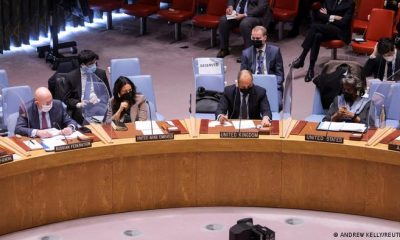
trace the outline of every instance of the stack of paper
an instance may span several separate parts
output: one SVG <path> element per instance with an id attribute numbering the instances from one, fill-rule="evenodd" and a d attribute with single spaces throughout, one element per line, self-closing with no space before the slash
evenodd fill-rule
<path id="1" fill-rule="evenodd" d="M 328 122 L 322 122 L 318 125 L 317 130 L 332 131 L 341 131 L 354 132 L 358 132 L 362 133 L 366 131 L 367 129 L 366 125 L 361 123 L 357 123 L 337 122 L 330 122 L 326 121 Z"/>
<path id="2" fill-rule="evenodd" d="M 143 135 L 148 135 L 163 134 L 163 132 L 155 121 L 136 121 L 135 124 L 136 130 L 142 131 Z"/>

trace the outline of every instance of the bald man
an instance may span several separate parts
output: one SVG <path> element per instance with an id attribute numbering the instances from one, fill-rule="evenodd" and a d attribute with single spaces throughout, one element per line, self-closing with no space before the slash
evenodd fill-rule
<path id="1" fill-rule="evenodd" d="M 269 126 L 272 115 L 265 89 L 253 84 L 253 78 L 252 73 L 248 70 L 241 70 L 238 75 L 237 86 L 235 84 L 225 87 L 223 96 L 221 98 L 216 111 L 216 117 L 222 124 L 229 119 L 262 119 L 262 126 Z"/>
<path id="2" fill-rule="evenodd" d="M 16 125 L 15 133 L 24 136 L 34 137 L 47 138 L 52 136 L 47 129 L 52 128 L 62 129 L 60 133 L 66 135 L 70 135 L 77 127 L 77 123 L 71 119 L 62 105 L 61 101 L 53 99 L 52 95 L 48 89 L 44 87 L 40 87 L 35 92 L 34 99 L 20 106 L 19 115 Z"/>

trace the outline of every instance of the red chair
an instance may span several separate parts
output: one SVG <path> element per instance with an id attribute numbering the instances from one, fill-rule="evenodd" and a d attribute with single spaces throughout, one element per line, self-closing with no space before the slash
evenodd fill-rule
<path id="1" fill-rule="evenodd" d="M 177 41 L 181 40 L 181 26 L 182 22 L 186 21 L 192 18 L 195 12 L 195 0 L 172 0 L 172 7 L 166 10 L 159 10 L 158 13 L 162 19 L 171 22 L 175 24 L 175 40 Z"/>
<path id="2" fill-rule="evenodd" d="M 353 32 L 357 33 L 364 34 L 367 28 L 368 24 L 368 15 L 370 15 L 373 8 L 381 8 L 381 10 L 384 6 L 384 0 L 360 0 L 356 9 L 356 13 L 352 23 L 352 26 Z"/>
<path id="3" fill-rule="evenodd" d="M 194 25 L 199 27 L 211 29 L 211 47 L 214 47 L 216 42 L 216 33 L 220 18 L 224 15 L 226 10 L 227 0 L 212 0 L 208 2 L 206 14 L 194 16 L 192 20 L 192 22 Z"/>
<path id="4" fill-rule="evenodd" d="M 124 13 L 130 15 L 141 18 L 140 19 L 140 35 L 142 35 L 146 34 L 147 26 L 147 17 L 151 15 L 155 14 L 159 11 L 160 7 L 160 0 L 139 0 L 132 4 L 124 4 L 122 8 Z"/>
<path id="5" fill-rule="evenodd" d="M 274 20 L 278 22 L 278 32 L 279 30 L 278 38 L 280 41 L 283 37 L 283 31 L 284 23 L 287 22 L 293 21 L 294 19 L 297 15 L 298 14 L 299 0 L 276 0 L 274 4 L 272 9 L 273 11 Z"/>
<path id="6" fill-rule="evenodd" d="M 354 52 L 362 54 L 372 54 L 372 53 L 377 42 L 382 38 L 392 38 L 393 28 L 394 12 L 390 10 L 376 8 L 372 10 L 365 37 L 366 42 L 353 42 L 352 47 Z"/>
<path id="7" fill-rule="evenodd" d="M 328 49 L 331 49 L 331 58 L 335 60 L 337 59 L 337 49 L 340 48 L 344 47 L 346 45 L 344 41 L 340 40 L 331 40 L 327 41 L 321 42 L 321 46 L 322 46 Z"/>
<path id="8" fill-rule="evenodd" d="M 112 29 L 112 11 L 122 8 L 123 0 L 90 0 L 89 3 L 89 5 L 90 9 L 108 13 L 107 14 L 107 28 L 108 30 Z"/>

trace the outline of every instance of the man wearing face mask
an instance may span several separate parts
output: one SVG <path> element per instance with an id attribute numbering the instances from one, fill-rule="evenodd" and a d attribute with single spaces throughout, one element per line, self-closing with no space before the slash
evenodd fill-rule
<path id="1" fill-rule="evenodd" d="M 235 84 L 225 87 L 224 92 L 221 98 L 216 111 L 216 116 L 217 120 L 223 123 L 229 119 L 262 119 L 261 126 L 270 126 L 270 122 L 272 118 L 272 115 L 265 89 L 253 84 L 253 77 L 251 72 L 247 70 L 241 70 L 238 75 L 237 86 Z"/>
<path id="2" fill-rule="evenodd" d="M 392 40 L 388 38 L 383 38 L 378 41 L 375 47 L 374 52 L 371 54 L 364 67 L 364 72 L 365 76 L 374 76 L 374 78 L 378 78 L 381 80 L 385 79 L 386 80 L 400 80 L 400 74 L 396 71 L 400 71 L 400 52 L 396 49 Z"/>
<path id="3" fill-rule="evenodd" d="M 65 135 L 69 135 L 77 128 L 77 124 L 67 113 L 62 105 L 61 101 L 52 98 L 50 91 L 44 87 L 40 87 L 35 92 L 34 99 L 20 106 L 19 115 L 15 129 L 15 133 L 24 136 L 45 138 L 53 136 L 47 129 L 52 128 L 62 128 L 61 133 Z"/>
<path id="4" fill-rule="evenodd" d="M 282 56 L 279 47 L 267 43 L 267 29 L 262 26 L 257 26 L 253 28 L 251 35 L 252 46 L 244 50 L 243 49 L 241 60 L 241 70 L 246 69 L 250 71 L 254 74 L 271 74 L 277 77 L 278 90 L 279 106 L 282 106 L 283 85 L 284 79 L 284 70 Z"/>
<path id="5" fill-rule="evenodd" d="M 351 74 L 347 74 L 342 80 L 342 86 L 340 95 L 336 96 L 329 108 L 328 112 L 322 121 L 343 122 L 343 121 L 347 122 L 362 123 L 368 125 L 374 126 L 374 118 L 375 114 L 370 114 L 370 108 L 375 109 L 373 102 L 371 103 L 368 98 L 362 97 L 365 92 L 365 83 L 361 79 Z"/>
<path id="6" fill-rule="evenodd" d="M 84 120 L 82 113 L 82 108 L 88 103 L 84 101 L 85 94 L 89 95 L 90 103 L 94 104 L 100 100 L 98 99 L 105 96 L 97 96 L 94 92 L 93 86 L 90 90 L 85 87 L 91 85 L 87 81 L 99 81 L 103 82 L 107 89 L 108 93 L 107 97 L 111 95 L 109 83 L 105 71 L 101 69 L 97 68 L 97 61 L 99 58 L 97 54 L 90 50 L 84 50 L 79 53 L 78 58 L 80 68 L 74 70 L 68 73 L 66 76 L 67 83 L 65 87 L 65 95 L 64 102 L 66 103 L 68 112 L 74 120 L 75 119 L 79 124 L 83 124 Z"/>

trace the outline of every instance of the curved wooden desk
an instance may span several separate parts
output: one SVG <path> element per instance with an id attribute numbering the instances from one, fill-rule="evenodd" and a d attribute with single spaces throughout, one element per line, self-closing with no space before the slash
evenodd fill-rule
<path id="1" fill-rule="evenodd" d="M 185 135 L 176 137 L 175 141 L 132 143 L 133 139 L 116 140 L 112 145 L 95 144 L 92 148 L 60 153 L 46 153 L 42 151 L 35 151 L 30 158 L 17 161 L 0 166 L 0 235 L 23 229 L 66 220 L 99 215 L 137 210 L 166 208 L 207 206 L 251 206 L 308 209 L 362 215 L 400 221 L 400 153 L 384 150 L 388 146 L 366 147 L 364 142 L 347 142 L 343 145 L 311 142 L 304 142 L 303 137 L 292 136 L 288 139 L 280 139 L 276 136 L 261 136 L 258 140 L 218 139 L 216 135 L 202 135 L 196 139 L 191 139 Z"/>

